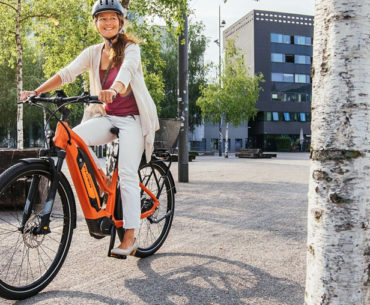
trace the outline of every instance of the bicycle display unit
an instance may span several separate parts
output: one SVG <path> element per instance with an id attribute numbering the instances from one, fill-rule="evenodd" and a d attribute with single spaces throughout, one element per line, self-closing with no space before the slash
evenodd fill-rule
<path id="1" fill-rule="evenodd" d="M 75 198 L 70 183 L 61 170 L 65 160 L 90 234 L 97 239 L 110 236 L 108 256 L 112 256 L 111 251 L 114 245 L 116 234 L 122 242 L 124 234 L 117 162 L 111 179 L 97 166 L 85 142 L 69 127 L 67 121 L 69 110 L 67 105 L 75 103 L 100 103 L 96 96 L 84 95 L 67 98 L 62 90 L 57 90 L 57 97 L 32 96 L 28 98 L 27 103 L 44 109 L 58 120 L 55 133 L 48 131 L 46 138 L 47 147 L 40 150 L 40 157 L 23 159 L 0 174 L 0 296 L 9 299 L 23 299 L 36 294 L 48 285 L 58 272 L 66 258 L 77 222 Z M 174 215 L 176 189 L 170 170 L 171 162 L 170 153 L 161 151 L 154 151 L 151 162 L 146 163 L 143 158 L 138 171 L 141 191 L 141 227 L 135 231 L 139 247 L 134 255 L 143 258 L 153 254 L 161 247 L 168 235 Z M 51 110 L 44 103 L 56 104 L 56 110 Z M 62 115 L 61 120 L 56 117 L 58 112 Z M 112 128 L 112 132 L 118 135 L 117 129 Z M 114 256 L 118 258 L 127 258 L 124 256 Z"/>

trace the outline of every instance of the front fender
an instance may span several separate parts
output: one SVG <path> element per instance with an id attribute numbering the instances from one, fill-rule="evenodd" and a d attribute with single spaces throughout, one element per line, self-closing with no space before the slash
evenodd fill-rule
<path id="1" fill-rule="evenodd" d="M 71 202 L 71 207 L 72 225 L 73 229 L 76 228 L 76 214 L 77 216 L 75 198 L 70 184 L 67 178 L 64 174 L 63 172 L 59 172 L 59 178 L 61 182 L 66 189 L 67 194 L 70 194 Z M 27 158 L 18 160 L 17 163 L 22 163 L 31 164 L 38 163 L 46 165 L 48 167 L 55 166 L 54 163 L 53 159 L 49 157 L 43 157 L 41 158 Z"/>

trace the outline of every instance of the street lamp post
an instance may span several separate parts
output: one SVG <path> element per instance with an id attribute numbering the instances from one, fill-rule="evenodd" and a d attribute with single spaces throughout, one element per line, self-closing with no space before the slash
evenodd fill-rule
<path id="1" fill-rule="evenodd" d="M 226 23 L 223 19 L 221 22 L 221 7 L 219 4 L 219 23 L 218 21 L 219 29 L 219 36 L 218 40 L 215 40 L 215 43 L 218 45 L 219 49 L 219 57 L 218 72 L 219 84 L 221 88 L 221 28 L 225 26 Z M 223 140 L 222 131 L 222 115 L 221 113 L 219 120 L 219 143 L 218 148 L 219 152 L 219 156 L 222 156 L 222 138 Z"/>
<path id="2" fill-rule="evenodd" d="M 182 4 L 182 15 L 184 23 L 183 28 L 179 37 L 178 60 L 178 106 L 179 116 L 181 119 L 181 125 L 179 135 L 179 139 L 178 170 L 178 182 L 189 182 L 188 155 L 188 104 L 189 99 L 188 86 L 188 19 L 186 9 L 186 4 Z"/>

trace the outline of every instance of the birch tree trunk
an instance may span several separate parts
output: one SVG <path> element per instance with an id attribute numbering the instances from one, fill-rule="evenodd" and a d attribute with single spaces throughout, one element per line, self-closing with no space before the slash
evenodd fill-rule
<path id="1" fill-rule="evenodd" d="M 316 0 L 314 35 L 312 124 L 311 162 L 309 192 L 308 221 L 308 242 L 305 305 L 370 305 L 370 299 L 370 106 L 370 0 Z"/>
<path id="2" fill-rule="evenodd" d="M 20 101 L 21 93 L 23 88 L 22 67 L 22 51 L 23 53 L 21 42 L 21 32 L 20 34 L 21 26 L 21 16 L 22 0 L 17 0 L 17 11 L 16 30 L 15 37 L 16 41 L 17 55 L 16 61 L 17 85 L 17 101 Z M 17 108 L 17 149 L 24 149 L 23 134 L 23 104 L 19 104 Z"/>
<path id="3" fill-rule="evenodd" d="M 10 122 L 8 123 L 7 134 L 7 138 L 8 148 L 11 148 L 11 129 Z"/>
<path id="4" fill-rule="evenodd" d="M 228 143 L 229 135 L 229 122 L 226 122 L 225 131 L 225 156 L 223 157 L 228 158 L 229 147 Z"/>

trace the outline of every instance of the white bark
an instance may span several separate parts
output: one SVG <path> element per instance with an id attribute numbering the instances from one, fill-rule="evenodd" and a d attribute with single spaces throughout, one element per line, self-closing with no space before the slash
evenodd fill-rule
<path id="1" fill-rule="evenodd" d="M 311 162 L 309 193 L 307 271 L 305 301 L 306 305 L 370 305 L 370 147 L 370 4 L 370 0 L 316 0 L 316 7 L 314 31 L 313 82 Z"/>
<path id="2" fill-rule="evenodd" d="M 15 39 L 16 37 L 17 59 L 16 65 L 17 75 L 17 101 L 20 101 L 21 91 L 23 90 L 22 67 L 22 49 L 20 32 L 21 28 L 21 12 L 22 0 L 17 0 L 17 11 L 16 30 Z M 23 132 L 23 104 L 19 104 L 17 108 L 17 149 L 24 149 Z"/>
<path id="3" fill-rule="evenodd" d="M 229 124 L 230 123 L 226 122 L 225 131 L 225 158 L 228 158 L 229 147 L 228 147 L 229 131 Z"/>
<path id="4" fill-rule="evenodd" d="M 7 138 L 8 148 L 11 148 L 11 134 L 10 130 L 11 131 L 10 127 L 10 123 L 8 123 L 7 134 Z"/>

